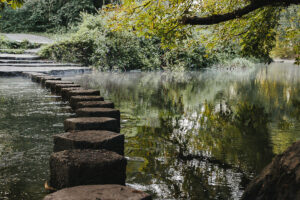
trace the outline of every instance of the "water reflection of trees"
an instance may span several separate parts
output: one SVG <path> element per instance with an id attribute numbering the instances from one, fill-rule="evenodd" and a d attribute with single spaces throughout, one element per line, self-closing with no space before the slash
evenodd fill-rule
<path id="1" fill-rule="evenodd" d="M 295 127 L 299 126 L 299 99 L 300 91 L 299 72 L 293 68 L 291 72 L 279 71 L 275 68 L 262 68 L 246 72 L 212 72 L 176 74 L 156 73 L 129 75 L 108 74 L 96 75 L 90 82 L 90 86 L 101 88 L 103 95 L 107 94 L 121 109 L 123 119 L 129 120 L 122 124 L 122 131 L 127 136 L 126 155 L 132 158 L 143 158 L 144 162 L 129 161 L 128 176 L 128 182 L 142 185 L 162 198 L 191 199 L 225 199 L 238 198 L 244 187 L 252 177 L 271 161 L 274 154 L 284 151 L 299 135 Z"/>

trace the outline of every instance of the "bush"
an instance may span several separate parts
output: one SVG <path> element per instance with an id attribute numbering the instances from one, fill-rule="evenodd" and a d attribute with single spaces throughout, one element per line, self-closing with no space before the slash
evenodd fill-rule
<path id="1" fill-rule="evenodd" d="M 97 15 L 83 14 L 83 20 L 79 27 L 78 32 L 68 39 L 51 45 L 44 48 L 40 53 L 41 57 L 51 58 L 57 60 L 71 62 L 77 62 L 94 66 L 100 70 L 123 70 L 123 71 L 140 69 L 145 71 L 163 69 L 172 69 L 172 70 L 180 68 L 185 69 L 198 69 L 210 66 L 214 61 L 214 59 L 206 53 L 205 48 L 199 44 L 195 44 L 191 46 L 186 44 L 170 50 L 161 48 L 160 39 L 157 38 L 147 39 L 143 37 L 138 37 L 132 33 L 127 31 L 117 32 L 111 31 L 106 25 L 106 19 L 104 15 Z"/>
<path id="2" fill-rule="evenodd" d="M 38 48 L 42 45 L 40 44 L 31 43 L 27 40 L 25 40 L 21 42 L 19 42 L 8 40 L 3 37 L 0 36 L 0 49 L 33 49 Z"/>
<path id="3" fill-rule="evenodd" d="M 1 32 L 35 32 L 56 31 L 54 30 L 65 28 L 75 23 L 76 24 L 80 19 L 80 12 L 84 11 L 91 13 L 96 12 L 93 0 L 67 0 L 63 1 L 57 0 L 27 0 L 21 8 L 14 10 L 11 8 L 7 7 L 2 11 L 0 13 L 1 16 L 0 21 L 0 26 Z"/>
<path id="4" fill-rule="evenodd" d="M 67 62 L 74 62 L 81 63 L 85 65 L 89 65 L 91 64 L 89 60 L 90 56 L 93 52 L 93 42 L 89 40 L 81 40 L 77 38 L 73 39 L 75 40 L 68 40 L 48 46 L 47 48 L 43 48 L 40 54 L 42 57 L 46 58 L 50 58 L 56 60 Z"/>

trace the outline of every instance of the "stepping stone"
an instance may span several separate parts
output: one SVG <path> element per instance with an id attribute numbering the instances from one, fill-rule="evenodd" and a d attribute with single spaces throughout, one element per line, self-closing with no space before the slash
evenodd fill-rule
<path id="1" fill-rule="evenodd" d="M 55 92 L 59 94 L 60 94 L 62 89 L 67 88 L 80 88 L 80 85 L 78 84 L 59 84 L 55 85 Z"/>
<path id="2" fill-rule="evenodd" d="M 78 102 L 89 101 L 104 101 L 104 98 L 100 96 L 72 96 L 70 99 L 70 106 L 74 109 L 76 106 Z"/>
<path id="3" fill-rule="evenodd" d="M 152 200 L 152 196 L 146 193 L 127 186 L 117 185 L 112 185 L 106 184 L 108 185 L 91 185 L 79 186 L 68 188 L 63 189 L 51 194 L 47 195 L 44 199 L 45 200 L 101 200 Z"/>
<path id="4" fill-rule="evenodd" d="M 46 76 L 37 76 L 36 78 L 36 82 L 41 83 L 52 80 L 53 81 L 59 81 L 62 79 L 58 77 Z"/>
<path id="5" fill-rule="evenodd" d="M 46 74 L 40 75 L 41 74 L 37 74 L 35 75 L 31 75 L 31 79 L 33 82 L 37 82 L 38 78 L 40 81 L 40 78 L 47 76 Z"/>
<path id="6" fill-rule="evenodd" d="M 82 117 L 78 118 L 69 118 L 64 121 L 64 127 L 65 131 L 87 130 L 104 130 L 111 131 L 119 133 L 120 131 L 120 121 L 117 120 L 117 119 L 105 117 Z"/>
<path id="7" fill-rule="evenodd" d="M 75 107 L 76 108 L 78 109 L 79 108 L 91 107 L 96 108 L 114 108 L 114 104 L 113 102 L 105 101 L 85 101 L 81 102 L 78 102 Z"/>
<path id="8" fill-rule="evenodd" d="M 83 185 L 102 184 L 116 184 L 125 185 L 126 173 L 126 166 L 127 162 L 125 158 L 117 153 L 105 150 L 94 150 L 88 149 L 82 150 L 76 149 L 74 150 L 66 150 L 54 153 L 51 154 L 50 161 L 50 180 L 49 185 L 56 189 L 60 189 L 68 187 Z"/>
<path id="9" fill-rule="evenodd" d="M 67 92 L 67 99 L 69 100 L 71 96 L 95 96 L 100 95 L 100 91 L 98 90 L 93 90 L 89 89 L 85 90 L 79 89 L 77 90 L 71 90 Z"/>
<path id="10" fill-rule="evenodd" d="M 120 121 L 120 111 L 116 109 L 108 108 L 81 108 L 76 110 L 76 116 L 79 117 L 108 117 L 118 119 L 116 120 Z"/>
<path id="11" fill-rule="evenodd" d="M 74 83 L 70 81 L 66 81 L 52 80 L 46 80 L 45 83 L 45 87 L 48 88 L 53 89 L 51 88 L 55 87 L 56 84 L 72 84 Z"/>
<path id="12" fill-rule="evenodd" d="M 72 87 L 70 88 L 62 88 L 61 91 L 61 95 L 63 100 L 69 100 L 67 97 L 68 92 L 74 90 L 83 89 L 81 90 L 85 89 L 81 87 L 74 87 L 76 88 Z"/>
<path id="13" fill-rule="evenodd" d="M 87 130 L 89 131 L 82 131 L 68 132 L 56 135 L 54 135 L 54 150 L 52 151 L 56 152 L 65 150 L 78 149 L 104 149 L 115 152 L 121 155 L 124 155 L 124 135 L 118 133 L 107 131 Z"/>

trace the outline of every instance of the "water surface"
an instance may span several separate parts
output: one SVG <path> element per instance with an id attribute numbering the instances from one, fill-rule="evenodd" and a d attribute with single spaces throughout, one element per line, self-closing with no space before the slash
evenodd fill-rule
<path id="1" fill-rule="evenodd" d="M 45 196 L 44 183 L 49 177 L 49 166 L 48 161 L 53 148 L 52 135 L 63 132 L 63 122 L 66 117 L 70 115 L 69 108 L 66 104 L 59 101 L 46 90 L 40 87 L 40 85 L 32 82 L 28 79 L 18 77 L 10 78 L 5 78 L 1 77 L 0 80 L 0 199 L 17 199 L 40 200 Z"/>
<path id="2" fill-rule="evenodd" d="M 103 96 L 113 101 L 121 112 L 121 133 L 126 134 L 125 154 L 128 159 L 127 174 L 127 184 L 131 186 L 151 193 L 155 199 L 239 199 L 248 183 L 278 154 L 285 150 L 292 143 L 300 139 L 300 67 L 289 64 L 272 64 L 270 67 L 263 66 L 247 69 L 212 69 L 199 72 L 173 73 L 164 72 L 150 73 L 102 73 L 66 78 L 75 81 L 85 87 L 100 89 Z M 52 151 L 52 135 L 62 132 L 64 119 L 71 115 L 69 107 L 53 96 L 46 90 L 27 79 L 19 78 L 0 78 L 0 199 L 42 199 L 45 194 L 43 185 L 49 176 L 49 157 Z"/>
<path id="3" fill-rule="evenodd" d="M 248 183 L 269 163 L 275 155 L 280 153 L 295 141 L 300 139 L 300 67 L 290 64 L 274 64 L 270 66 L 263 66 L 247 69 L 213 69 L 200 72 L 174 73 L 163 72 L 157 73 L 99 73 L 75 78 L 75 81 L 87 87 L 100 89 L 103 96 L 107 99 L 111 99 L 121 111 L 122 125 L 121 133 L 126 135 L 125 154 L 129 160 L 127 171 L 127 183 L 134 187 L 151 193 L 157 199 L 239 199 Z"/>

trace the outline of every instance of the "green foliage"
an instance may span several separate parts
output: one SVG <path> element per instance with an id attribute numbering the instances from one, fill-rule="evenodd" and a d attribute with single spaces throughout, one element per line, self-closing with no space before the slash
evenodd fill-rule
<path id="1" fill-rule="evenodd" d="M 53 31 L 59 29 L 65 28 L 79 21 L 80 19 L 80 12 L 89 12 L 91 13 L 96 11 L 95 7 L 92 0 L 68 0 L 64 1 L 56 0 L 27 0 L 21 8 L 15 10 L 10 8 L 5 8 L 0 14 L 3 18 L 0 18 L 0 28 L 2 32 L 36 32 Z"/>
<path id="2" fill-rule="evenodd" d="M 214 62 L 213 57 L 207 54 L 204 47 L 200 44 L 195 43 L 189 44 L 187 41 L 184 45 L 171 49 L 162 49 L 160 39 L 152 37 L 153 38 L 138 37 L 133 33 L 128 31 L 116 32 L 109 29 L 106 25 L 106 18 L 103 14 L 95 15 L 83 14 L 83 21 L 79 28 L 78 32 L 68 39 L 56 43 L 46 47 L 40 52 L 41 56 L 58 60 L 74 62 L 79 62 L 88 65 L 93 65 L 102 70 L 123 70 L 123 71 L 139 69 L 144 70 L 173 69 L 198 69 L 210 66 Z"/>
<path id="3" fill-rule="evenodd" d="M 68 62 L 75 62 L 82 63 L 86 65 L 87 65 L 91 64 L 89 60 L 89 56 L 92 54 L 93 50 L 93 41 L 87 40 L 81 40 L 80 38 L 72 37 L 73 38 L 69 40 L 65 40 L 61 42 L 54 44 L 42 49 L 41 56 L 47 58 Z"/>
<path id="4" fill-rule="evenodd" d="M 33 49 L 38 48 L 42 45 L 39 44 L 31 43 L 27 40 L 23 40 L 22 42 L 18 42 L 5 39 L 5 38 L 0 36 L 0 49 Z"/>
<path id="5" fill-rule="evenodd" d="M 216 60 L 215 56 L 209 55 L 207 54 L 205 49 L 202 45 L 198 44 L 194 44 L 191 46 L 183 45 L 166 51 L 163 60 L 166 66 L 167 66 L 172 69 L 190 69 L 194 70 L 211 66 Z"/>
<path id="6" fill-rule="evenodd" d="M 16 54 L 23 54 L 25 51 L 26 50 L 20 49 L 0 49 L 0 53 Z"/>
<path id="7" fill-rule="evenodd" d="M 254 57 L 264 62 L 271 62 L 269 54 L 275 44 L 276 34 L 276 30 L 279 24 L 280 15 L 282 8 L 285 4 L 283 2 L 282 7 L 278 4 L 261 8 L 250 13 L 233 20 L 228 21 L 210 26 L 192 26 L 181 23 L 185 17 L 194 17 L 192 16 L 203 17 L 215 16 L 217 18 L 227 13 L 232 13 L 248 5 L 254 1 L 246 0 L 205 0 L 201 1 L 187 0 L 129 0 L 124 0 L 122 5 L 113 5 L 107 8 L 108 14 L 112 10 L 116 11 L 111 16 L 109 26 L 116 31 L 130 30 L 141 36 L 150 37 L 160 37 L 163 47 L 172 48 L 181 45 L 186 38 L 192 38 L 193 33 L 197 31 L 202 35 L 196 39 L 203 43 L 207 48 L 207 50 L 212 50 L 217 46 L 231 42 L 238 45 L 240 51 L 240 55 L 246 57 Z M 293 38 L 298 38 L 294 34 Z"/>
<path id="8" fill-rule="evenodd" d="M 253 17 L 248 20 L 249 22 L 246 28 L 252 31 L 248 31 L 244 34 L 242 34 L 240 42 L 242 55 L 246 57 L 250 55 L 261 60 L 265 62 L 271 62 L 269 55 L 272 49 L 275 45 L 275 40 L 276 32 L 275 28 L 277 27 L 280 14 L 280 8 L 275 8 L 271 7 L 269 8 L 263 8 L 262 11 L 258 10 L 259 14 L 255 13 Z"/>
<path id="9" fill-rule="evenodd" d="M 292 6 L 283 10 L 281 14 L 279 22 L 280 26 L 277 29 L 276 45 L 272 52 L 272 56 L 287 59 L 295 58 L 297 61 L 297 57 L 299 60 L 300 52 L 300 10 L 298 6 Z"/>

